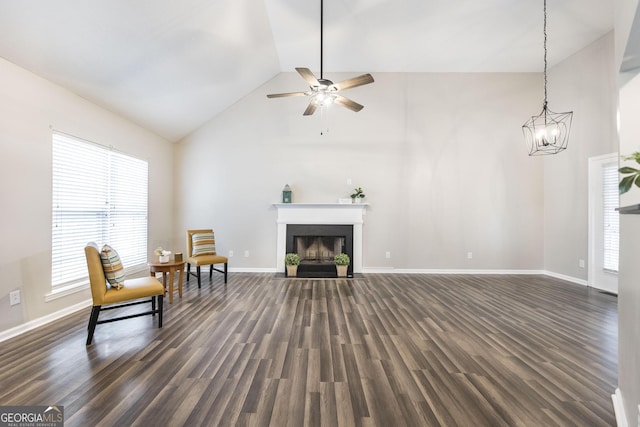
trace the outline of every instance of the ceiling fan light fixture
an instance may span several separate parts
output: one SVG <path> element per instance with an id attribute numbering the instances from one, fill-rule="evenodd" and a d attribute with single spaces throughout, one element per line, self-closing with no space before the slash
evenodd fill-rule
<path id="1" fill-rule="evenodd" d="M 335 99 L 335 95 L 331 94 L 326 91 L 318 91 L 318 93 L 312 98 L 312 102 L 318 106 L 321 107 L 327 106 L 333 104 Z"/>

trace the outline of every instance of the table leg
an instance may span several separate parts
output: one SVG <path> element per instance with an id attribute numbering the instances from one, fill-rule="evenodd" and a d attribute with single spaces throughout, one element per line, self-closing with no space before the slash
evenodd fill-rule
<path id="1" fill-rule="evenodd" d="M 179 281 L 178 285 L 179 297 L 182 298 L 183 276 L 184 278 L 184 267 L 181 267 L 179 271 Z"/>
<path id="2" fill-rule="evenodd" d="M 172 303 L 173 301 L 173 288 L 174 276 L 175 268 L 171 267 L 169 270 L 169 303 Z"/>

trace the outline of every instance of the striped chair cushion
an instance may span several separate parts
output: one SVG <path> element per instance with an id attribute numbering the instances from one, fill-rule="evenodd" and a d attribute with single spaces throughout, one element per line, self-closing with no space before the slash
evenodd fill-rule
<path id="1" fill-rule="evenodd" d="M 197 233 L 192 235 L 192 256 L 210 255 L 214 255 L 216 254 L 214 233 Z"/>
<path id="2" fill-rule="evenodd" d="M 123 288 L 125 277 L 124 269 L 119 256 L 117 252 L 107 244 L 105 244 L 100 252 L 100 256 L 105 276 L 112 288 L 119 289 Z"/>

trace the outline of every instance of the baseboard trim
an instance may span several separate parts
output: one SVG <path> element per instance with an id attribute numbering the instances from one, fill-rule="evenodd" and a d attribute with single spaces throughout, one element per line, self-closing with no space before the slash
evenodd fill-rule
<path id="1" fill-rule="evenodd" d="M 84 301 L 42 317 L 29 321 L 7 330 L 0 332 L 0 342 L 7 340 L 44 325 L 76 312 L 92 305 L 92 300 L 89 299 Z"/>
<path id="2" fill-rule="evenodd" d="M 231 273 L 276 273 L 278 269 L 274 268 L 229 268 L 228 272 Z"/>
<path id="3" fill-rule="evenodd" d="M 541 274 L 544 274 L 551 277 L 567 281 L 584 286 L 588 286 L 588 281 L 583 279 L 580 279 L 573 277 L 549 271 L 545 271 Z"/>
<path id="4" fill-rule="evenodd" d="M 625 413 L 623 403 L 621 392 L 619 388 L 616 388 L 615 393 L 611 395 L 612 400 L 616 419 L 617 427 L 628 427 L 628 424 Z"/>

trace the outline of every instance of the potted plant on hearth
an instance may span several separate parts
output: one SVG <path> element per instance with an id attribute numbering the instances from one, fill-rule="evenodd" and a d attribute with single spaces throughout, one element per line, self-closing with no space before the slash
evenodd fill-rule
<path id="1" fill-rule="evenodd" d="M 357 203 L 361 203 L 365 196 L 361 187 L 359 187 L 354 189 L 354 193 L 349 196 L 352 198 L 352 202 Z"/>
<path id="2" fill-rule="evenodd" d="M 292 277 L 297 277 L 297 269 L 300 262 L 300 256 L 296 253 L 287 253 L 285 256 L 285 264 L 287 268 L 287 276 Z"/>
<path id="3" fill-rule="evenodd" d="M 340 253 L 334 256 L 334 261 L 336 265 L 337 273 L 337 277 L 346 277 L 349 264 L 350 264 L 350 259 L 348 255 L 344 253 Z"/>

